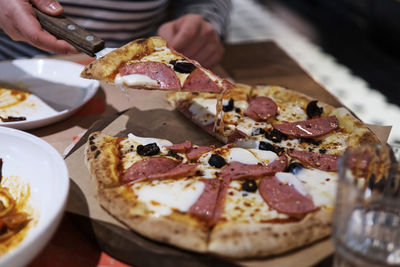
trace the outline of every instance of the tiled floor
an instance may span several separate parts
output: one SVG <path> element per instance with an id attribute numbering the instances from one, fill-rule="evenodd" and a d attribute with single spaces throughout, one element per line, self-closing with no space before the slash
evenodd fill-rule
<path id="1" fill-rule="evenodd" d="M 268 8 L 257 1 L 253 0 L 233 0 L 233 11 L 227 35 L 227 42 L 234 43 L 248 41 L 258 41 L 272 39 L 278 43 L 284 50 L 301 64 L 313 77 L 324 85 L 329 91 L 340 99 L 345 105 L 351 109 L 365 122 L 370 124 L 387 125 L 393 125 L 391 134 L 389 138 L 390 143 L 400 143 L 400 107 L 389 103 L 384 95 L 380 92 L 370 87 L 366 81 L 361 78 L 354 75 L 349 68 L 338 63 L 334 57 L 324 52 L 321 48 L 314 44 L 302 34 L 289 25 L 287 20 L 283 20 Z M 303 27 L 304 31 L 307 31 L 307 27 Z M 310 32 L 306 35 L 310 37 Z"/>

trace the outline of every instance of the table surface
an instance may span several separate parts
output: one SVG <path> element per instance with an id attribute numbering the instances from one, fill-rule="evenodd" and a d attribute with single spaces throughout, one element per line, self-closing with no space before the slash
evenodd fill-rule
<path id="1" fill-rule="evenodd" d="M 259 84 L 275 84 L 312 94 L 318 91 L 323 100 L 337 106 L 339 102 L 329 94 L 320 84 L 316 82 L 294 61 L 273 42 L 261 42 L 245 44 L 227 45 L 225 55 L 220 67 L 214 71 L 221 73 L 225 72 L 237 82 L 254 85 Z M 65 155 L 94 122 L 132 107 L 140 108 L 145 107 L 141 100 L 148 98 L 152 91 L 138 90 L 128 90 L 127 96 L 116 87 L 108 85 L 102 83 L 98 92 L 88 103 L 72 116 L 62 121 L 39 129 L 31 130 L 30 133 L 40 137 L 55 147 L 60 154 Z M 59 228 L 45 249 L 30 263 L 29 267 L 50 266 L 128 266 L 113 258 L 100 250 L 96 243 L 87 236 L 74 221 L 71 214 L 66 213 Z M 56 58 L 72 61 L 86 65 L 91 59 L 83 55 L 71 55 L 69 56 L 60 56 Z"/>

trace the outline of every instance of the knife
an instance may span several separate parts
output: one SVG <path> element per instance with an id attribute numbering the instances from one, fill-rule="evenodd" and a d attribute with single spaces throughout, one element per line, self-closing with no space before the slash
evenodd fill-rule
<path id="1" fill-rule="evenodd" d="M 43 29 L 44 29 L 58 38 L 66 41 L 76 48 L 77 50 L 82 52 L 92 57 L 100 58 L 116 48 L 106 48 L 105 43 L 102 39 L 93 34 L 63 15 L 55 16 L 51 16 L 44 13 L 34 7 L 36 14 L 37 18 Z"/>

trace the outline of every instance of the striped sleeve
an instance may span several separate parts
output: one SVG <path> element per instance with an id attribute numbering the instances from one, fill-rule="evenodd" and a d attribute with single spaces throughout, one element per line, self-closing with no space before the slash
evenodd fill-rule
<path id="1" fill-rule="evenodd" d="M 198 14 L 211 24 L 212 24 L 217 33 L 221 36 L 224 34 L 229 20 L 229 15 L 232 8 L 231 0 L 195 0 L 197 1 L 189 0 L 171 0 L 171 7 L 173 14 L 175 18 L 191 13 Z"/>

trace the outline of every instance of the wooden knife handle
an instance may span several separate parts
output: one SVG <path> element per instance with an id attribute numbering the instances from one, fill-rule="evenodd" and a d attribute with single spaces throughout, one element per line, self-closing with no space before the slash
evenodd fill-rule
<path id="1" fill-rule="evenodd" d="M 105 45 L 104 41 L 93 34 L 89 32 L 68 18 L 62 15 L 56 16 L 51 16 L 44 13 L 40 11 L 36 8 L 34 8 L 37 16 L 37 18 L 43 28 L 56 37 L 62 39 L 66 41 L 72 45 L 80 51 L 85 53 L 93 57 L 95 53 L 103 49 Z"/>

